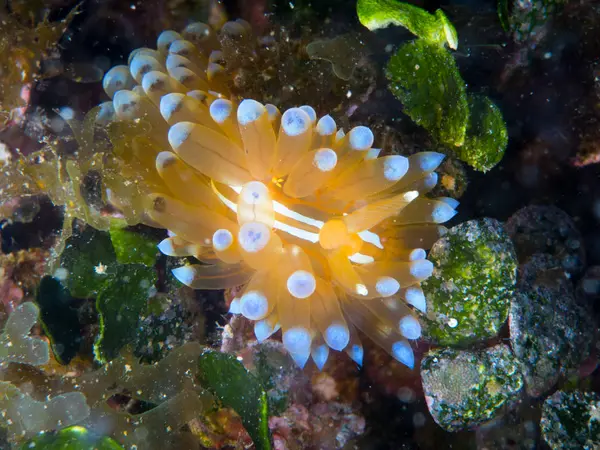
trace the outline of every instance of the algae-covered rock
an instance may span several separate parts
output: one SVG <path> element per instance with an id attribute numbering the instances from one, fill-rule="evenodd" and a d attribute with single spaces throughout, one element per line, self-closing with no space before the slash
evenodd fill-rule
<path id="1" fill-rule="evenodd" d="M 558 391 L 544 402 L 542 413 L 541 425 L 542 437 L 551 449 L 595 449 L 600 448 L 600 398 L 596 393 L 576 391 L 570 392 Z"/>
<path id="2" fill-rule="evenodd" d="M 428 257 L 434 264 L 433 275 L 422 284 L 427 300 L 427 315 L 424 319 L 425 326 L 424 335 L 432 341 L 445 345 L 461 345 L 481 340 L 495 336 L 507 318 L 509 305 L 514 292 L 517 264 L 513 245 L 498 220 L 486 219 L 469 221 L 451 228 L 448 233 L 434 244 Z"/>
<path id="3" fill-rule="evenodd" d="M 503 344 L 494 347 L 475 352 L 446 349 L 431 351 L 426 355 L 421 364 L 421 375 L 424 393 L 429 410 L 436 423 L 448 431 L 458 431 L 473 428 L 498 416 L 504 408 L 517 400 L 523 387 L 523 380 L 516 361 L 509 348 Z"/>
<path id="4" fill-rule="evenodd" d="M 558 260 L 549 255 L 532 256 L 527 264 L 522 265 L 517 291 L 510 307 L 509 317 L 510 339 L 513 351 L 519 362 L 526 384 L 527 393 L 531 396 L 538 397 L 549 391 L 562 376 L 572 374 L 590 354 L 594 338 L 594 326 L 589 310 L 576 301 L 574 290 Z"/>

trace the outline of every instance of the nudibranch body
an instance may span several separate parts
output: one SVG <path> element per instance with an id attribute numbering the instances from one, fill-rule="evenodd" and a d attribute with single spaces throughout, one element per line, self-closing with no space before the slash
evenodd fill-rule
<path id="1" fill-rule="evenodd" d="M 420 337 L 421 329 L 414 310 L 425 311 L 425 298 L 419 284 L 434 270 L 425 253 L 446 229 L 439 225 L 455 215 L 456 200 L 425 196 L 437 183 L 436 170 L 444 156 L 434 152 L 417 153 L 407 158 L 399 155 L 380 156 L 370 129 L 360 125 L 345 133 L 330 115 L 319 117 L 312 107 L 304 105 L 280 112 L 276 106 L 233 96 L 217 34 L 209 26 L 194 22 L 181 33 L 166 31 L 159 36 L 156 49 L 143 48 L 132 51 L 128 66 L 116 66 L 104 78 L 104 90 L 113 100 L 100 106 L 102 121 L 144 121 L 152 125 L 144 139 L 153 143 L 139 149 L 132 143 L 134 159 L 148 170 L 148 182 L 155 192 L 147 198 L 147 223 L 167 229 L 171 235 L 158 246 L 163 253 L 173 256 L 194 256 L 202 263 L 179 267 L 172 272 L 183 283 L 196 289 L 222 289 L 245 285 L 240 295 L 232 301 L 231 310 L 253 320 L 256 337 L 260 342 L 281 328 L 283 344 L 301 367 L 311 358 L 322 369 L 331 350 L 344 351 L 362 365 L 363 349 L 356 330 L 360 330 L 405 365 L 413 367 L 414 357 L 409 341 Z M 220 32 L 247 40 L 252 35 L 247 22 L 228 22 Z"/>

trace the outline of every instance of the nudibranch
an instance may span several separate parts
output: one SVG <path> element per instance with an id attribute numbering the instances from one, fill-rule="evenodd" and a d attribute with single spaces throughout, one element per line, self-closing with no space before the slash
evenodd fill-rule
<path id="1" fill-rule="evenodd" d="M 426 258 L 426 251 L 446 230 L 441 224 L 455 215 L 458 202 L 449 198 L 428 198 L 444 155 L 434 152 L 381 156 L 369 127 L 357 126 L 344 133 L 329 114 L 319 117 L 312 107 L 304 105 L 280 112 L 276 106 L 236 96 L 230 89 L 234 70 L 225 67 L 224 48 L 220 47 L 219 37 L 225 35 L 248 41 L 252 34 L 246 21 L 227 22 L 218 33 L 203 23 L 192 23 L 181 32 L 165 31 L 158 37 L 156 49 L 142 48 L 132 51 L 127 65 L 113 67 L 105 76 L 103 86 L 112 101 L 100 106 L 98 118 L 109 121 L 145 121 L 153 125 L 144 138 L 155 144 L 132 150 L 141 166 L 146 165 L 153 192 L 148 197 L 146 212 L 149 224 L 169 230 L 169 236 L 158 245 L 166 256 L 193 256 L 201 263 L 175 268 L 173 275 L 184 284 L 196 289 L 222 289 L 245 286 L 231 304 L 231 311 L 254 321 L 255 337 L 261 342 L 281 328 L 283 344 L 300 367 L 311 357 L 320 369 L 326 363 L 330 350 L 345 351 L 360 365 L 364 355 L 357 329 L 411 369 L 415 358 L 409 342 L 421 336 L 418 311 L 425 312 L 426 304 L 420 282 L 432 274 L 433 266 Z"/>

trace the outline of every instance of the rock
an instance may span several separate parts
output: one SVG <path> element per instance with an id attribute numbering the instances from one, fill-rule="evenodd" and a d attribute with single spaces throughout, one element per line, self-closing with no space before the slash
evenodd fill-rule
<path id="1" fill-rule="evenodd" d="M 539 439 L 539 420 L 541 412 L 541 408 L 528 404 L 522 404 L 515 410 L 511 411 L 507 414 L 477 428 L 476 432 L 477 449 L 486 450 L 534 450 L 538 448 L 537 443 Z"/>
<path id="2" fill-rule="evenodd" d="M 462 345 L 487 339 L 496 335 L 506 319 L 516 280 L 517 263 L 513 246 L 501 223 L 493 219 L 487 219 L 468 221 L 450 229 L 446 235 L 435 243 L 428 257 L 435 265 L 433 275 L 422 284 L 427 300 L 427 315 L 424 319 L 424 337 L 443 345 Z"/>
<path id="3" fill-rule="evenodd" d="M 511 216 L 506 223 L 506 230 L 513 241 L 520 263 L 526 262 L 533 255 L 537 253 L 543 253 L 551 255 L 558 259 L 563 268 L 570 274 L 578 274 L 582 272 L 585 265 L 585 253 L 582 243 L 582 237 L 570 216 L 560 209 L 553 206 L 532 205 L 521 209 Z"/>
<path id="4" fill-rule="evenodd" d="M 518 369 L 518 365 L 509 348 L 502 344 L 476 352 L 456 350 L 448 348 L 429 352 L 421 364 L 421 375 L 425 397 L 430 412 L 437 424 L 447 431 L 457 431 L 471 429 L 495 418 L 501 414 L 504 407 L 509 406 L 517 400 L 523 387 L 523 379 Z"/>
<path id="5" fill-rule="evenodd" d="M 519 363 L 526 382 L 526 390 L 530 396 L 539 397 L 555 385 L 562 375 L 571 374 L 589 356 L 594 336 L 594 327 L 587 308 L 577 303 L 572 285 L 559 261 L 548 255 L 534 255 L 521 269 L 519 288 L 510 307 L 509 320 L 510 339 L 512 348 Z"/>
<path id="6" fill-rule="evenodd" d="M 577 293 L 579 298 L 596 308 L 600 307 L 600 266 L 593 266 L 588 268 L 584 275 L 580 280 L 577 287 Z"/>
<path id="7" fill-rule="evenodd" d="M 542 437 L 551 449 L 596 449 L 600 447 L 600 398 L 596 393 L 576 391 L 570 392 L 558 391 L 546 400 L 543 405 L 541 424 Z"/>

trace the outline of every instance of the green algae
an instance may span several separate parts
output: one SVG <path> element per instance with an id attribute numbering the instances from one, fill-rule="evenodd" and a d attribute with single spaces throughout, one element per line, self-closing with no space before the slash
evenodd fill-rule
<path id="1" fill-rule="evenodd" d="M 525 383 L 518 369 L 518 364 L 508 347 L 503 344 L 494 347 L 474 352 L 462 351 L 449 348 L 431 351 L 423 359 L 421 365 L 421 375 L 425 397 L 432 417 L 446 431 L 457 431 L 471 429 L 496 417 L 501 411 L 503 407 L 517 401 Z"/>
<path id="2" fill-rule="evenodd" d="M 99 231 L 87 225 L 84 230 L 71 236 L 66 242 L 65 248 L 60 259 L 60 267 L 66 271 L 65 285 L 73 296 L 79 298 L 92 298 L 102 289 L 108 278 L 117 272 L 116 255 L 110 237 L 106 232 Z"/>
<path id="3" fill-rule="evenodd" d="M 216 396 L 222 404 L 235 410 L 240 416 L 247 431 L 252 438 L 257 450 L 270 450 L 271 446 L 268 425 L 269 410 L 266 392 L 257 378 L 246 369 L 238 359 L 233 355 L 207 350 L 201 354 L 199 361 L 200 372 L 199 377 L 202 385 Z"/>
<path id="4" fill-rule="evenodd" d="M 69 291 L 56 279 L 50 276 L 45 276 L 41 281 L 36 293 L 35 302 L 40 310 L 40 318 L 45 334 L 49 337 L 52 350 L 57 361 L 62 364 L 68 364 L 71 359 L 76 355 L 79 349 L 81 341 L 81 326 L 78 317 L 77 311 L 72 307 L 73 299 Z"/>
<path id="5" fill-rule="evenodd" d="M 444 144 L 453 147 L 464 145 L 469 114 L 465 82 L 461 77 L 453 57 L 444 47 L 419 39 L 402 45 L 390 59 L 386 70 L 390 91 L 403 102 L 405 112 L 416 123 L 429 131 Z"/>
<path id="6" fill-rule="evenodd" d="M 452 228 L 432 248 L 428 258 L 434 263 L 433 275 L 421 284 L 427 300 L 427 314 L 424 318 L 424 337 L 443 345 L 465 345 L 495 336 L 506 320 L 516 281 L 517 260 L 512 243 L 499 222 L 493 219 L 487 219 L 469 221 Z"/>
<path id="7" fill-rule="evenodd" d="M 109 231 L 112 244 L 115 250 L 117 262 L 123 264 L 142 264 L 148 266 L 153 266 L 156 261 L 158 240 L 147 236 L 141 233 L 120 227 L 112 226 Z"/>
<path id="8" fill-rule="evenodd" d="M 107 281 L 99 292 L 96 301 L 96 308 L 100 317 L 100 331 L 94 346 L 94 355 L 97 360 L 104 363 L 117 356 L 120 349 L 134 338 L 140 318 L 147 310 L 148 299 L 151 295 L 157 279 L 154 269 L 141 264 L 126 264 L 119 266 L 118 272 Z"/>
<path id="9" fill-rule="evenodd" d="M 500 110 L 489 98 L 479 95 L 468 94 L 469 110 L 470 111 L 466 137 L 464 145 L 456 150 L 458 157 L 479 171 L 486 172 L 493 168 L 502 158 L 508 143 L 508 132 Z"/>
<path id="10" fill-rule="evenodd" d="M 407 29 L 416 36 L 430 43 L 438 45 L 446 45 L 455 50 L 458 45 L 458 36 L 455 28 L 439 8 L 433 15 L 423 9 L 410 4 L 393 0 L 358 0 L 357 5 L 357 12 L 360 22 L 371 31 L 392 25 L 401 26 Z"/>
<path id="11" fill-rule="evenodd" d="M 466 84 L 461 76 L 453 56 L 447 48 L 456 49 L 458 45 L 457 31 L 440 9 L 433 15 L 415 6 L 394 0 L 358 0 L 357 13 L 362 24 L 371 30 L 393 25 L 402 26 L 417 36 L 414 41 L 401 45 L 389 61 L 386 71 L 390 91 L 403 103 L 405 112 L 413 121 L 427 130 L 443 145 L 448 146 L 458 158 L 480 171 L 488 171 L 501 160 L 508 142 L 506 126 L 499 109 L 486 97 L 467 93 Z"/>
<path id="12" fill-rule="evenodd" d="M 20 446 L 20 450 L 36 449 L 53 450 L 123 450 L 123 447 L 111 438 L 104 436 L 100 437 L 89 432 L 86 428 L 79 426 L 73 426 L 64 429 L 52 434 L 44 434 L 28 441 Z"/>

